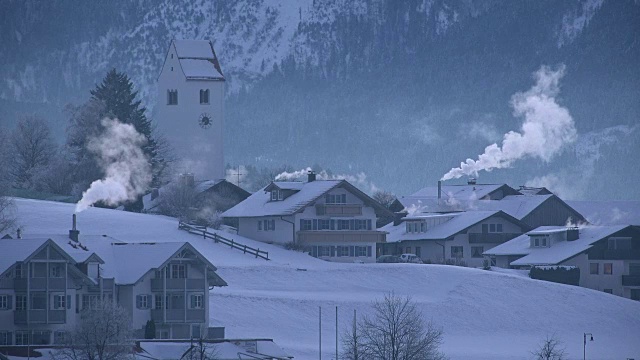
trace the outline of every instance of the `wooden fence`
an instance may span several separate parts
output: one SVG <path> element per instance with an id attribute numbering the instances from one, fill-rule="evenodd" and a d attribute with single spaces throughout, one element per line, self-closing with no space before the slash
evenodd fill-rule
<path id="1" fill-rule="evenodd" d="M 208 232 L 206 227 L 187 223 L 180 221 L 179 224 L 179 229 L 184 230 L 192 234 L 199 235 L 206 239 L 210 239 L 217 243 L 221 243 L 229 246 L 232 248 L 243 251 L 243 253 L 247 253 L 266 260 L 269 260 L 269 255 L 267 251 L 260 250 L 259 248 L 255 248 L 240 243 L 232 239 L 229 239 L 215 233 Z"/>

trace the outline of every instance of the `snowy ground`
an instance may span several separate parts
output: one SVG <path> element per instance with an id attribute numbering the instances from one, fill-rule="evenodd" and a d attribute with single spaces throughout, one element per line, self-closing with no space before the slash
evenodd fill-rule
<path id="1" fill-rule="evenodd" d="M 445 340 L 442 350 L 452 359 L 532 359 L 530 352 L 548 334 L 556 334 L 565 344 L 570 359 L 582 359 L 583 332 L 593 333 L 595 341 L 587 343 L 587 359 L 615 359 L 640 358 L 640 303 L 588 289 L 533 280 L 511 272 L 478 270 L 451 266 L 406 264 L 338 264 L 321 261 L 304 254 L 234 236 L 239 241 L 268 251 L 272 261 L 258 259 L 177 229 L 177 220 L 165 217 L 93 208 L 78 214 L 78 226 L 81 234 L 106 234 L 124 241 L 189 241 L 218 267 L 218 272 L 228 283 L 229 287 L 213 289 L 211 300 L 212 325 L 225 325 L 227 337 L 261 337 L 272 338 L 297 359 L 318 359 L 318 308 L 322 306 L 322 359 L 333 359 L 335 352 L 335 306 L 339 313 L 338 327 L 341 332 L 349 325 L 355 308 L 360 316 L 368 311 L 370 302 L 391 291 L 401 295 L 410 295 L 420 306 L 426 318 L 442 326 Z M 17 199 L 19 221 L 26 235 L 66 234 L 70 228 L 73 205 L 41 201 Z"/>

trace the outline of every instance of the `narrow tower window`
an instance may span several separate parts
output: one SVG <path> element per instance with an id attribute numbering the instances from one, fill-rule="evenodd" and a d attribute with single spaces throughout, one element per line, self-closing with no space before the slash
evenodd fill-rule
<path id="1" fill-rule="evenodd" d="M 200 104 L 209 104 L 209 89 L 201 89 L 200 92 Z"/>

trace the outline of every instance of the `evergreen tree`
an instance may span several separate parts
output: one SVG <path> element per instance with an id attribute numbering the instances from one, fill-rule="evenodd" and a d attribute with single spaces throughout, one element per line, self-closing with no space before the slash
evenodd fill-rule
<path id="1" fill-rule="evenodd" d="M 133 83 L 125 73 L 119 72 L 115 69 L 111 69 L 106 75 L 101 84 L 97 85 L 95 89 L 91 90 L 92 100 L 98 100 L 104 104 L 104 111 L 103 116 L 117 118 L 120 122 L 133 125 L 138 132 L 146 137 L 147 141 L 143 148 L 144 153 L 148 156 L 151 166 L 153 174 L 152 186 L 158 186 L 163 171 L 165 167 L 165 161 L 161 155 L 160 146 L 157 139 L 152 135 L 153 127 L 151 121 L 146 117 L 145 113 L 146 109 L 137 98 L 137 93 L 134 89 Z"/>

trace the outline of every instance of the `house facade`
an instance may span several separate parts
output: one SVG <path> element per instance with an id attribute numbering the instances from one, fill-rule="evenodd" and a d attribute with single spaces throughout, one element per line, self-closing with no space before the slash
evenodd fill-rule
<path id="1" fill-rule="evenodd" d="M 216 180 L 223 179 L 225 174 L 224 167 L 223 140 L 225 79 L 211 41 L 202 40 L 173 40 L 170 44 L 157 82 L 158 96 L 154 115 L 158 128 L 166 137 L 178 157 L 178 171 L 186 173 L 194 173 L 198 179 Z"/>
<path id="2" fill-rule="evenodd" d="M 501 211 L 470 211 L 466 212 L 439 214 L 423 213 L 407 216 L 383 227 L 379 230 L 388 232 L 387 243 L 381 245 L 383 254 L 397 255 L 409 253 L 414 254 L 426 262 L 439 263 L 445 262 L 456 263 L 463 263 L 469 266 L 476 267 L 483 266 L 483 252 L 522 234 L 529 229 L 527 225 Z"/>
<path id="3" fill-rule="evenodd" d="M 618 225 L 620 226 L 588 226 L 574 228 L 547 226 L 538 228 L 484 253 L 498 266 L 506 268 L 530 268 L 534 266 L 571 266 L 580 269 L 579 285 L 585 287 L 640 301 L 640 228 L 636 226 Z"/>
<path id="4" fill-rule="evenodd" d="M 344 262 L 375 262 L 376 254 L 376 244 L 386 242 L 386 234 L 376 229 L 376 219 L 382 216 L 392 216 L 389 211 L 345 180 L 316 180 L 314 174 L 309 174 L 308 182 L 274 182 L 255 193 L 238 205 L 223 213 L 223 217 L 237 219 L 239 235 L 259 241 L 284 245 L 293 244 L 306 250 L 312 256 L 326 260 Z"/>
<path id="5" fill-rule="evenodd" d="M 78 238 L 77 234 L 71 239 L 59 236 L 41 239 L 0 239 L 0 342 L 0 346 L 15 345 L 43 345 L 64 343 L 67 335 L 81 318 L 82 311 L 93 308 L 100 299 L 110 300 L 123 307 L 131 318 L 135 336 L 143 337 L 145 325 L 149 319 L 155 321 L 157 338 L 179 338 L 206 337 L 209 330 L 209 287 L 227 285 L 215 272 L 216 268 L 187 243 L 127 244 L 102 236 L 90 236 Z"/>

